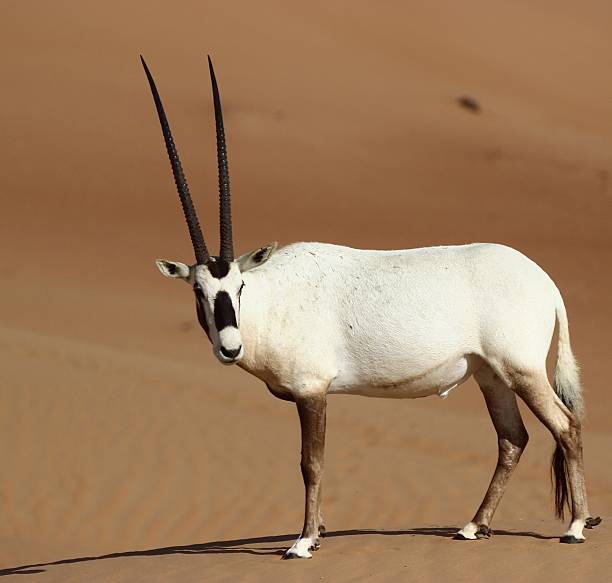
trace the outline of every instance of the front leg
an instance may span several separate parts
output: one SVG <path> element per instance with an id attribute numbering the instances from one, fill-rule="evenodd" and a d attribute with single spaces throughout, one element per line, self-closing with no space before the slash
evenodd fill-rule
<path id="1" fill-rule="evenodd" d="M 301 426 L 301 438 L 302 442 L 301 457 L 301 469 L 305 487 L 305 516 L 303 528 L 299 539 L 285 553 L 283 558 L 287 559 L 296 558 L 309 558 L 313 555 L 309 551 L 319 549 L 320 510 L 319 506 L 322 475 L 323 471 L 326 419 L 326 394 L 295 398 Z"/>

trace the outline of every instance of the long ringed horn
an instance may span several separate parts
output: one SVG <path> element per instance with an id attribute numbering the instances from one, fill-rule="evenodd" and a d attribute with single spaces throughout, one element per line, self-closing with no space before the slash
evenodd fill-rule
<path id="1" fill-rule="evenodd" d="M 212 62 L 210 56 L 207 56 L 211 80 L 214 106 L 217 147 L 219 193 L 220 237 L 220 257 L 227 261 L 234 261 L 231 209 L 230 188 L 227 153 L 221 103 L 216 78 Z"/>
<path id="2" fill-rule="evenodd" d="M 209 259 L 209 255 L 197 216 L 196 210 L 190 195 L 188 184 L 181 165 L 178 153 L 162 103 L 153 78 L 145 61 L 141 54 L 140 58 L 148 80 L 159 119 L 166 146 L 167 151 L 180 200 L 194 250 L 197 264 L 204 264 Z"/>

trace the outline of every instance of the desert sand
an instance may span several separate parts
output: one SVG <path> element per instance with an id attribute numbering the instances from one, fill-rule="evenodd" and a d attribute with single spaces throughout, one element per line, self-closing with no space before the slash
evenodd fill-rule
<path id="1" fill-rule="evenodd" d="M 0 299 L 0 573 L 8 581 L 400 581 L 607 581 L 612 569 L 610 510 L 612 503 L 612 395 L 610 389 L 612 138 L 612 4 L 602 1 L 466 2 L 102 2 L 5 2 L 0 23 L 1 126 Z M 236 250 L 241 253 L 267 242 L 323 241 L 365 248 L 400 248 L 479 241 L 501 242 L 518 248 L 544 267 L 561 288 L 569 312 L 573 346 L 582 367 L 588 413 L 584 441 L 590 508 L 605 519 L 582 546 L 559 545 L 565 525 L 554 519 L 549 478 L 552 437 L 523 407 L 531 440 L 495 518 L 493 539 L 471 543 L 452 541 L 452 534 L 472 517 L 485 492 L 497 455 L 496 437 L 477 386 L 471 380 L 443 400 L 394 401 L 338 396 L 329 401 L 324 507 L 329 536 L 311 561 L 279 560 L 302 526 L 303 492 L 299 467 L 299 427 L 294 405 L 273 398 L 262 383 L 237 368 L 219 365 L 197 323 L 190 290 L 160 277 L 152 261 L 159 257 L 190 262 L 192 255 L 146 81 L 138 59 L 144 53 L 162 93 L 209 245 L 217 248 L 215 143 L 205 53 L 213 54 L 222 93 L 230 157 Z M 457 105 L 461 95 L 476 99 L 482 108 L 476 113 Z"/>

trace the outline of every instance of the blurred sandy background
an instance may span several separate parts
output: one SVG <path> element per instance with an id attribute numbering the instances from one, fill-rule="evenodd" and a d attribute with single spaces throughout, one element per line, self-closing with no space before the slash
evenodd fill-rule
<path id="1" fill-rule="evenodd" d="M 532 439 L 492 525 L 498 534 L 489 542 L 461 545 L 448 537 L 471 518 L 484 493 L 496 461 L 496 438 L 477 386 L 471 381 L 445 400 L 391 401 L 338 397 L 330 399 L 324 511 L 331 535 L 311 562 L 278 560 L 301 526 L 303 507 L 297 415 L 292 405 L 274 399 L 259 381 L 215 361 L 196 321 L 189 289 L 162 279 L 152 263 L 158 257 L 191 262 L 192 255 L 149 91 L 137 55 L 145 54 L 162 94 L 210 248 L 217 247 L 216 168 L 212 107 L 204 54 L 213 55 L 222 94 L 230 155 L 236 251 L 243 252 L 269 241 L 326 241 L 367 248 L 397 248 L 477 241 L 498 241 L 520 249 L 545 268 L 562 289 L 570 317 L 573 346 L 582 365 L 589 416 L 584 438 L 591 511 L 608 518 L 612 501 L 612 397 L 609 389 L 612 165 L 612 4 L 601 0 L 378 2 L 100 2 L 3 0 L 0 24 L 0 201 L 0 576 L 22 581 L 397 580 L 426 581 L 459 580 L 606 580 L 612 567 L 610 522 L 588 533 L 588 544 L 569 548 L 556 542 L 565 525 L 554 521 L 548 474 L 552 439 L 528 411 L 524 416 Z M 476 97 L 482 108 L 478 115 L 456 105 L 459 95 Z"/>

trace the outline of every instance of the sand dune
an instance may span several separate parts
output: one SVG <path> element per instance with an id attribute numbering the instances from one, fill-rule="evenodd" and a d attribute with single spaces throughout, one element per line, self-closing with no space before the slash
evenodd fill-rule
<path id="1" fill-rule="evenodd" d="M 607 580 L 612 537 L 607 520 L 580 546 L 568 548 L 556 541 L 564 526 L 553 519 L 547 467 L 553 440 L 526 411 L 531 441 L 493 523 L 494 539 L 473 544 L 454 541 L 449 536 L 469 519 L 480 502 L 496 460 L 496 439 L 477 387 L 470 381 L 446 399 L 395 402 L 342 397 L 330 399 L 324 512 L 331 535 L 311 561 L 281 562 L 279 556 L 300 529 L 303 509 L 297 416 L 293 406 L 272 398 L 263 385 L 236 368 L 220 367 L 196 323 L 188 290 L 161 279 L 151 262 L 158 256 L 187 261 L 192 255 L 138 55 L 145 54 L 163 95 L 210 246 L 217 245 L 214 136 L 204 53 L 213 53 L 222 91 L 229 141 L 237 251 L 242 252 L 269 241 L 323 240 L 368 248 L 397 248 L 472 241 L 500 241 L 526 252 L 549 272 L 564 293 L 587 393 L 585 452 L 591 509 L 607 519 L 612 501 L 609 363 L 612 144 L 610 28 L 612 9 L 606 2 L 493 3 L 474 0 L 413 5 L 402 3 L 216 3 L 206 2 L 6 3 L 2 21 L 1 171 L 0 405 L 0 574 L 10 580 L 62 581 L 411 580 Z M 477 115 L 456 104 L 462 94 L 478 99 L 482 110 Z"/>

